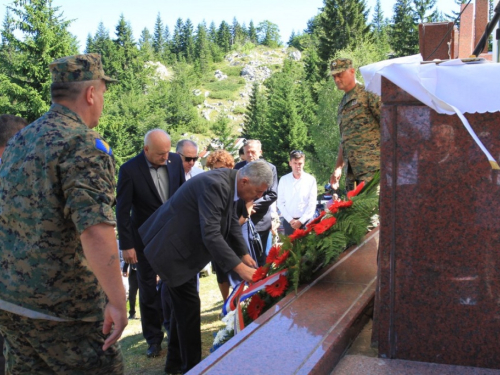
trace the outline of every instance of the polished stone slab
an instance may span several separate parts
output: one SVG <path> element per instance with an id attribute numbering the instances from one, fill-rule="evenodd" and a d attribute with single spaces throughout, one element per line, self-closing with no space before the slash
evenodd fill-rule
<path id="1" fill-rule="evenodd" d="M 376 258 L 378 243 L 378 228 L 367 235 L 363 243 L 346 251 L 337 262 L 319 273 L 311 283 L 300 288 L 297 294 L 288 295 L 284 299 L 190 371 L 190 374 L 279 374 L 324 374 L 330 372 L 369 318 L 365 313 L 371 306 L 374 295 L 377 267 Z"/>
<path id="2" fill-rule="evenodd" d="M 381 215 L 379 274 L 380 298 L 376 308 L 379 353 L 381 357 L 489 368 L 500 368 L 500 347 L 497 342 L 500 335 L 500 172 L 491 169 L 489 162 L 468 133 L 457 116 L 439 115 L 384 78 L 382 92 L 381 151 Z M 465 114 L 479 138 L 496 159 L 500 159 L 500 113 Z"/>
<path id="3" fill-rule="evenodd" d="M 361 355 L 346 355 L 330 375 L 500 375 L 500 370 L 487 369 L 481 368 L 420 362 L 404 360 L 374 358 Z"/>

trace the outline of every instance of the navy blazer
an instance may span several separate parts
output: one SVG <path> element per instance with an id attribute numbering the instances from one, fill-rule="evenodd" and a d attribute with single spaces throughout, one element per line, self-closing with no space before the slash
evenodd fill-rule
<path id="1" fill-rule="evenodd" d="M 195 276 L 209 261 L 214 260 L 224 273 L 239 265 L 242 255 L 248 254 L 247 246 L 243 238 L 235 207 L 235 184 L 237 171 L 223 168 L 202 173 L 189 180 L 159 209 L 140 227 L 139 232 L 145 245 L 144 253 L 155 272 L 172 288 L 183 284 Z"/>
<path id="2" fill-rule="evenodd" d="M 137 251 L 143 251 L 144 246 L 138 232 L 138 228 L 162 205 L 162 201 L 151 176 L 144 151 L 143 150 L 140 154 L 123 164 L 120 169 L 117 187 L 117 200 L 116 209 L 117 223 L 119 238 L 119 247 L 123 250 L 133 248 Z M 169 181 L 169 188 L 168 197 L 171 198 L 177 190 L 185 181 L 185 175 L 181 157 L 175 153 L 169 153 L 167 164 L 167 170 Z"/>

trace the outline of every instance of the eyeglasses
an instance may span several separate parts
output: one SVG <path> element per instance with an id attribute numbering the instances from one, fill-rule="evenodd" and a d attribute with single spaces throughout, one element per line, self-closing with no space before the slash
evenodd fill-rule
<path id="1" fill-rule="evenodd" d="M 304 154 L 303 151 L 299 150 L 294 150 L 290 152 L 290 157 L 296 158 L 300 158 L 305 155 Z"/>
<path id="2" fill-rule="evenodd" d="M 190 162 L 192 161 L 196 162 L 197 161 L 199 157 L 198 156 L 194 157 L 188 157 L 184 155 L 181 153 L 179 153 L 184 159 L 186 162 Z"/>

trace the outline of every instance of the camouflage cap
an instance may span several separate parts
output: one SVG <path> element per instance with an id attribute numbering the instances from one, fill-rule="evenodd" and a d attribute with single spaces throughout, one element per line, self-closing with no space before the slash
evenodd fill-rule
<path id="1" fill-rule="evenodd" d="M 52 74 L 52 80 L 54 83 L 61 82 L 77 82 L 102 79 L 108 82 L 118 82 L 116 80 L 106 76 L 102 68 L 101 55 L 94 53 L 92 54 L 87 54 L 68 56 L 55 60 L 49 65 L 49 69 Z"/>
<path id="2" fill-rule="evenodd" d="M 331 74 L 335 74 L 340 73 L 354 67 L 351 59 L 345 58 L 339 58 L 334 60 L 330 63 Z"/>

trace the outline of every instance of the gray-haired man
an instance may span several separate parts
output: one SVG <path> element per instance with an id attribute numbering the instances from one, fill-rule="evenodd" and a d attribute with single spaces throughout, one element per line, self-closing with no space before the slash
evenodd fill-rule
<path id="1" fill-rule="evenodd" d="M 200 301 L 196 286 L 196 275 L 211 260 L 216 262 L 223 272 L 234 270 L 246 281 L 250 281 L 257 265 L 249 255 L 235 211 L 235 202 L 239 199 L 250 202 L 261 197 L 273 182 L 273 173 L 268 163 L 264 161 L 257 161 L 247 165 L 240 170 L 220 169 L 205 172 L 181 186 L 174 196 L 151 216 L 143 225 L 139 231 L 145 245 L 145 254 L 152 266 L 166 284 L 171 298 L 173 311 L 169 339 L 167 360 L 165 369 L 167 373 L 187 372 L 201 360 Z"/>

